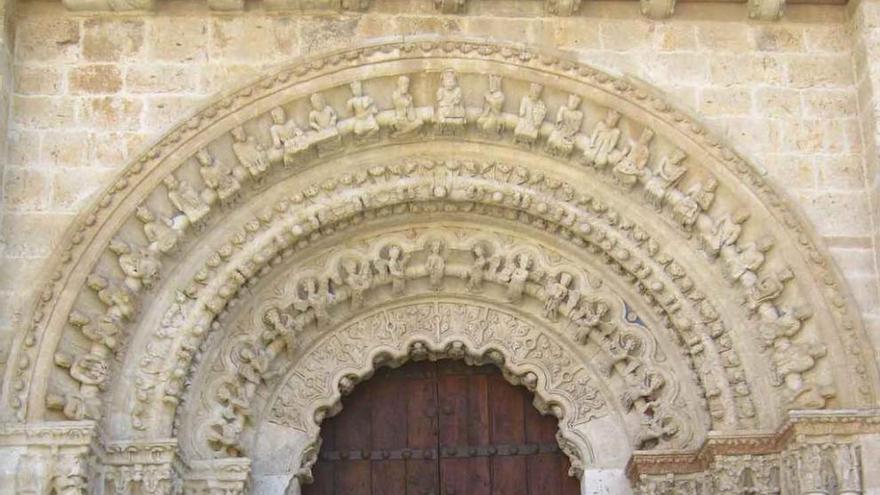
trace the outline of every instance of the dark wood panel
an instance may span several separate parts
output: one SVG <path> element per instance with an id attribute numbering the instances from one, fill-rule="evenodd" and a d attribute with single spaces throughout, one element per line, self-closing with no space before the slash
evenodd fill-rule
<path id="1" fill-rule="evenodd" d="M 343 412 L 322 424 L 322 456 L 314 468 L 315 484 L 303 488 L 304 495 L 572 495 L 579 493 L 579 482 L 567 475 L 569 460 L 554 448 L 557 426 L 555 418 L 541 415 L 532 404 L 532 394 L 523 388 L 510 386 L 494 366 L 470 367 L 460 362 L 441 361 L 409 364 L 398 369 L 379 369 L 370 381 L 357 387 L 352 395 L 343 399 Z M 541 452 L 525 454 L 537 446 Z"/>
<path id="2" fill-rule="evenodd" d="M 422 378 L 414 378 L 407 381 L 401 389 L 406 398 L 407 420 L 407 447 L 412 448 L 412 458 L 406 461 L 406 495 L 439 495 L 439 463 L 436 457 L 426 459 L 419 454 L 427 449 L 436 449 L 438 445 L 438 421 L 436 377 L 436 373 L 431 373 Z"/>
<path id="3" fill-rule="evenodd" d="M 401 407 L 401 400 L 411 400 L 400 396 L 401 387 L 405 384 L 406 378 L 403 374 L 390 374 L 379 379 L 370 387 L 372 443 L 373 451 L 394 450 L 407 446 L 407 407 Z M 401 495 L 406 493 L 406 462 L 399 460 L 374 460 L 371 464 L 372 488 L 372 495 Z"/>

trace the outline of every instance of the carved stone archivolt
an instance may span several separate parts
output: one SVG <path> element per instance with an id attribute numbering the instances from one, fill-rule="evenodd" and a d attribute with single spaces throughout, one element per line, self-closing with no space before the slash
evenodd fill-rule
<path id="1" fill-rule="evenodd" d="M 699 401 L 699 394 L 678 380 L 644 321 L 595 276 L 564 262 L 555 255 L 524 244 L 503 244 L 496 238 L 463 230 L 425 231 L 417 236 L 383 235 L 366 252 L 345 250 L 322 256 L 317 264 L 298 264 L 297 276 L 278 274 L 279 281 L 261 290 L 263 302 L 243 320 L 229 323 L 230 333 L 216 337 L 226 344 L 203 357 L 190 389 L 208 391 L 190 399 L 181 419 L 179 433 L 195 442 L 183 445 L 196 457 L 221 457 L 253 454 L 259 427 L 268 421 L 302 432 L 306 437 L 291 458 L 302 458 L 302 449 L 315 443 L 321 418 L 338 411 L 338 399 L 379 366 L 395 366 L 409 359 L 451 358 L 499 365 L 510 380 L 535 392 L 537 407 L 560 418 L 561 435 L 570 446 L 576 467 L 592 464 L 591 439 L 578 430 L 594 419 L 610 415 L 626 415 L 631 433 L 615 440 L 636 448 L 678 447 L 699 441 L 697 411 L 685 405 Z M 532 316 L 500 308 L 514 299 L 520 307 L 534 307 Z M 656 420 L 665 426 L 664 432 L 651 432 L 642 427 Z M 392 304 L 395 296 L 413 302 Z M 357 274 L 357 281 L 350 285 L 350 273 Z"/>
<path id="2" fill-rule="evenodd" d="M 105 426 L 109 440 L 159 440 L 180 434 L 186 463 L 242 458 L 267 423 L 302 432 L 300 447 L 312 449 L 321 417 L 335 412 L 339 396 L 380 365 L 411 359 L 450 357 L 499 364 L 512 381 L 534 389 L 540 408 L 561 418 L 562 440 L 583 465 L 621 465 L 620 458 L 583 455 L 592 448 L 576 427 L 614 423 L 626 449 L 694 449 L 712 431 L 775 430 L 792 409 L 864 408 L 876 403 L 877 373 L 856 311 L 830 260 L 806 225 L 761 173 L 647 89 L 571 61 L 563 55 L 483 42 L 422 40 L 387 43 L 310 59 L 222 99 L 187 121 L 126 170 L 66 237 L 26 326 L 18 338 L 2 391 L 12 420 L 95 420 Z M 365 317 L 412 329 L 411 335 L 357 334 Z M 504 319 L 524 332 L 493 345 L 476 335 Z M 368 343 L 347 359 L 344 349 L 358 338 Z M 196 410 L 212 419 L 197 428 L 188 422 Z M 534 357 L 541 334 L 547 336 L 542 358 Z"/>

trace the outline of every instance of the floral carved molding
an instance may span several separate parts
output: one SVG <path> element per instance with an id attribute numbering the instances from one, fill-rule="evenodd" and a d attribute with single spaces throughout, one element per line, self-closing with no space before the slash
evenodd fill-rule
<path id="1" fill-rule="evenodd" d="M 125 170 L 67 234 L 6 371 L 2 397 L 15 420 L 103 419 L 109 411 L 127 410 L 127 421 L 108 425 L 109 437 L 165 438 L 188 427 L 177 406 L 188 397 L 206 398 L 238 433 L 228 442 L 221 424 L 212 432 L 190 430 L 193 453 L 235 455 L 248 422 L 281 409 L 268 404 L 231 405 L 247 385 L 244 375 L 223 364 L 238 384 L 217 401 L 217 388 L 201 378 L 237 320 L 252 315 L 249 359 L 273 357 L 262 367 L 292 375 L 309 360 L 288 349 L 282 329 L 291 324 L 308 340 L 345 331 L 341 321 L 378 310 L 416 291 L 457 298 L 485 285 L 500 315 L 513 306 L 536 328 L 551 328 L 571 352 L 572 369 L 588 373 L 606 416 L 621 417 L 633 448 L 698 446 L 709 430 L 774 429 L 790 409 L 862 407 L 875 403 L 876 372 L 856 310 L 833 265 L 808 226 L 760 172 L 649 90 L 568 60 L 564 55 L 484 42 L 424 39 L 375 45 L 306 60 L 217 101 L 189 119 Z M 583 404 L 544 388 L 551 375 L 527 377 L 515 351 L 487 347 L 461 333 L 422 341 L 427 357 L 457 356 L 504 365 L 511 380 L 533 388 L 551 412 L 570 421 L 580 418 Z M 280 275 L 308 269 L 301 264 L 337 244 L 351 249 L 347 259 L 331 257 L 309 267 L 311 278 L 298 277 L 289 302 L 267 316 L 263 287 Z M 323 397 L 302 411 L 274 418 L 314 434 L 316 411 L 332 412 L 344 383 L 324 383 Z M 664 406 L 661 397 L 685 400 L 690 428 L 678 428 L 642 412 Z M 616 317 L 615 329 L 634 325 L 624 315 L 637 314 L 645 327 L 638 351 L 615 330 L 592 332 Z M 388 348 L 391 361 L 412 357 L 416 341 L 402 338 Z M 349 363 L 354 382 L 368 375 L 374 355 Z M 676 357 L 679 367 L 649 363 L 646 347 Z M 250 384 L 280 393 L 282 373 L 269 381 L 258 372 Z M 605 369 L 585 359 L 589 354 L 614 363 Z M 243 425 L 235 409 L 249 409 Z M 356 237 L 374 241 L 349 246 Z"/>

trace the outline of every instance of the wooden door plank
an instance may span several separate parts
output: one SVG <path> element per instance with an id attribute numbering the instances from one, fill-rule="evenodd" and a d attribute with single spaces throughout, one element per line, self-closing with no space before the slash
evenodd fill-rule
<path id="1" fill-rule="evenodd" d="M 370 393 L 367 387 L 358 387 L 348 396 L 343 398 L 343 410 L 333 420 L 335 428 L 335 448 L 341 452 L 369 450 L 372 442 Z M 369 460 L 349 459 L 335 462 L 335 481 L 334 492 L 350 495 L 370 495 L 371 489 L 371 468 Z"/>
<path id="2" fill-rule="evenodd" d="M 477 374 L 469 370 L 452 367 L 444 368 L 442 364 L 438 367 L 443 371 L 438 373 L 438 394 L 440 429 L 440 448 L 459 448 L 488 443 L 487 427 L 488 415 L 485 387 L 471 387 L 472 382 L 485 385 L 485 375 Z M 441 490 L 444 495 L 491 495 L 491 478 L 488 458 L 471 457 L 469 458 L 448 458 L 440 460 Z M 475 421 L 478 427 L 475 432 L 472 427 Z M 476 414 L 476 421 L 471 416 L 471 410 Z M 472 435 L 478 437 L 474 443 L 471 439 Z M 481 422 L 484 428 L 478 428 Z M 484 437 L 481 443 L 479 436 Z"/>
<path id="3" fill-rule="evenodd" d="M 469 422 L 468 405 L 468 387 L 471 376 L 465 375 L 453 375 L 440 373 L 438 377 L 439 433 L 439 443 L 441 447 L 468 445 L 468 426 Z"/>
<path id="4" fill-rule="evenodd" d="M 490 417 L 490 442 L 497 444 L 519 444 L 524 442 L 525 438 L 524 415 L 524 395 L 519 388 L 511 386 L 500 374 L 489 378 L 488 402 Z"/>
<path id="5" fill-rule="evenodd" d="M 371 410 L 372 448 L 374 452 L 384 450 L 390 451 L 407 447 L 407 408 L 402 406 L 401 399 L 408 400 L 400 396 L 400 391 L 407 381 L 405 376 L 394 374 L 377 377 L 376 383 L 369 383 Z M 372 495 L 404 495 L 406 488 L 406 465 L 403 460 L 373 460 L 371 464 Z"/>
<path id="6" fill-rule="evenodd" d="M 522 444 L 525 439 L 524 410 L 524 393 L 516 387 L 511 386 L 501 375 L 492 375 L 488 381 L 488 395 L 490 442 L 494 444 Z M 492 495 L 527 495 L 528 491 L 527 468 L 525 457 L 499 457 L 491 459 L 492 487 Z"/>
<path id="7" fill-rule="evenodd" d="M 536 454 L 528 456 L 527 462 L 529 490 L 529 495 L 561 495 L 561 479 L 560 475 L 561 471 L 560 467 L 561 461 L 559 454 L 551 453 L 546 453 L 542 454 Z"/>
<path id="8" fill-rule="evenodd" d="M 488 392 L 490 375 L 476 375 L 471 377 L 468 383 L 467 437 L 468 445 L 473 445 L 478 446 L 490 444 L 489 409 L 489 403 Z M 500 373 L 497 369 L 495 373 Z"/>
<path id="9" fill-rule="evenodd" d="M 436 367 L 433 367 L 433 373 L 428 373 L 425 378 L 414 378 L 405 382 L 404 396 L 406 400 L 407 419 L 407 446 L 412 449 L 411 459 L 405 460 L 406 468 L 406 495 L 439 495 L 439 464 L 435 454 L 432 458 L 425 458 L 422 453 L 427 449 L 436 450 L 438 443 Z"/>

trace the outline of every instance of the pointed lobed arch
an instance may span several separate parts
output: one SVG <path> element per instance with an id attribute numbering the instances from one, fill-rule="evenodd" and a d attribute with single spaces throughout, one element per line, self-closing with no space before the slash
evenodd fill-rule
<path id="1" fill-rule="evenodd" d="M 876 403 L 877 374 L 858 315 L 844 283 L 809 225 L 763 174 L 643 85 L 609 76 L 559 53 L 478 40 L 424 39 L 390 41 L 307 59 L 216 101 L 165 137 L 127 169 L 75 223 L 52 262 L 28 323 L 15 341 L 16 362 L 8 367 L 2 397 L 18 420 L 105 418 L 113 438 L 164 438 L 172 434 L 179 401 L 198 361 L 225 319 L 254 304 L 249 291 L 287 257 L 307 256 L 311 245 L 375 221 L 414 222 L 444 214 L 518 224 L 517 232 L 583 251 L 609 266 L 625 301 L 644 301 L 659 335 L 671 349 L 679 349 L 693 377 L 705 398 L 697 400 L 715 430 L 775 428 L 787 408 L 868 406 Z M 546 299 L 547 280 L 535 281 L 538 300 Z M 756 392 L 779 400 L 751 401 Z"/>

